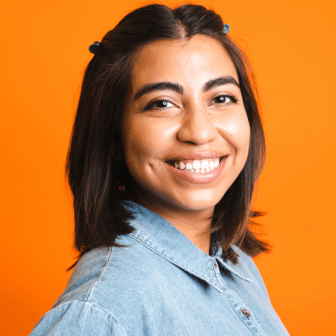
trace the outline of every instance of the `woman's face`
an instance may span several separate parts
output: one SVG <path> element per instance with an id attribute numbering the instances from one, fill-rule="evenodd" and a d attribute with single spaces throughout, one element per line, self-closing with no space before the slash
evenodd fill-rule
<path id="1" fill-rule="evenodd" d="M 220 43 L 214 39 L 203 35 L 197 35 L 187 41 L 179 40 L 160 40 L 144 47 L 137 55 L 132 71 L 131 92 L 126 102 L 122 125 L 122 134 L 124 158 L 135 183 L 139 202 L 151 209 L 169 209 L 173 211 L 186 211 L 213 210 L 216 205 L 240 173 L 247 159 L 250 136 L 250 128 L 246 114 L 235 68 L 226 51 Z"/>

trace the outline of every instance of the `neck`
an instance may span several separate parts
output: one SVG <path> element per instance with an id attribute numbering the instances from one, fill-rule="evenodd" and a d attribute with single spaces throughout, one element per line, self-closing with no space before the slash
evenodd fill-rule
<path id="1" fill-rule="evenodd" d="M 211 227 L 211 221 L 194 220 L 194 221 L 187 223 L 184 219 L 180 220 L 176 218 L 170 219 L 165 218 L 199 248 L 209 255 L 210 249 L 210 239 L 211 235 L 209 231 Z"/>
<path id="2" fill-rule="evenodd" d="M 158 206 L 153 206 L 153 204 L 142 199 L 137 199 L 136 202 L 144 206 L 148 209 L 164 218 L 188 238 L 192 242 L 199 248 L 207 254 L 211 253 L 210 252 L 210 240 L 211 236 L 210 231 L 211 227 L 214 208 L 202 210 L 194 210 L 174 209 L 174 207 Z"/>

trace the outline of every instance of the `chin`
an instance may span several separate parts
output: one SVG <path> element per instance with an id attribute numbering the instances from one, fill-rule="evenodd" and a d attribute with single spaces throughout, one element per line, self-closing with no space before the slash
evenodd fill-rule
<path id="1" fill-rule="evenodd" d="M 164 206 L 169 204 L 168 208 L 175 208 L 175 210 L 186 211 L 200 211 L 213 210 L 214 208 L 220 201 L 224 195 L 224 193 L 215 194 L 202 192 L 198 191 L 192 193 L 192 195 L 178 195 L 181 196 L 176 198 L 170 197 L 166 197 L 162 198 L 160 203 Z"/>

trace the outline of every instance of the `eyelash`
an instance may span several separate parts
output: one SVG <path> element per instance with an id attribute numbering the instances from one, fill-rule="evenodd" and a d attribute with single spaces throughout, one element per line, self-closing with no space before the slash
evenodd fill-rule
<path id="1" fill-rule="evenodd" d="M 160 109 L 164 109 L 167 107 L 158 107 L 157 105 L 163 102 L 165 102 L 175 105 L 168 100 L 164 99 L 158 99 L 148 104 L 145 108 L 145 110 Z M 238 101 L 238 100 L 235 96 L 231 95 L 224 95 L 224 94 L 218 96 L 211 100 L 213 101 L 222 97 L 227 98 L 228 98 L 232 101 L 227 103 L 223 102 L 218 102 L 218 104 L 228 104 L 232 103 L 236 104 Z M 155 106 L 156 104 L 156 108 Z"/>
<path id="2" fill-rule="evenodd" d="M 222 94 L 224 95 L 220 95 L 216 97 L 211 101 L 213 101 L 222 97 L 227 98 L 228 98 L 232 101 L 228 103 L 222 102 L 217 102 L 220 104 L 228 104 L 232 103 L 236 104 L 238 101 L 238 100 L 235 96 L 231 95 L 230 95 Z"/>
<path id="3" fill-rule="evenodd" d="M 174 104 L 169 101 L 170 100 L 162 99 L 160 99 L 156 100 L 148 104 L 145 108 L 145 110 L 148 110 L 155 109 L 155 105 L 160 104 L 158 103 L 166 102 L 172 104 Z M 157 107 L 156 105 L 156 109 L 163 109 L 166 107 Z"/>

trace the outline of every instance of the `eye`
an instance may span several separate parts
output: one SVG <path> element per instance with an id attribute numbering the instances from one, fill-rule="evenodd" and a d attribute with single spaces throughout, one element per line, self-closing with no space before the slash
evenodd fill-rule
<path id="1" fill-rule="evenodd" d="M 238 99 L 231 95 L 220 95 L 216 97 L 211 101 L 211 103 L 220 104 L 224 104 L 237 103 Z"/>
<path id="2" fill-rule="evenodd" d="M 145 110 L 158 109 L 163 109 L 170 108 L 175 106 L 174 104 L 166 100 L 162 99 L 149 103 L 145 108 Z"/>

